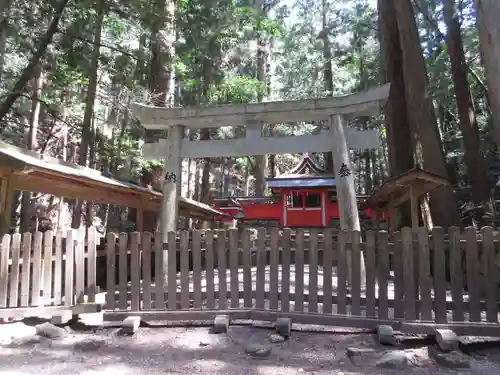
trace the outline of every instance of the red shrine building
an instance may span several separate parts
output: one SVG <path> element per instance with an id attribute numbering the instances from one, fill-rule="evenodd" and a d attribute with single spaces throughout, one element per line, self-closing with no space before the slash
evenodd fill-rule
<path id="1" fill-rule="evenodd" d="M 273 195 L 264 197 L 234 197 L 214 199 L 216 209 L 247 222 L 273 222 L 282 227 L 338 227 L 339 213 L 336 190 L 336 180 L 334 175 L 328 173 L 317 165 L 309 155 L 305 154 L 299 164 L 287 173 L 275 178 L 267 178 L 267 187 Z M 369 209 L 360 214 L 371 219 L 375 219 L 375 212 Z M 232 218 L 220 217 L 220 221 L 232 221 Z"/>

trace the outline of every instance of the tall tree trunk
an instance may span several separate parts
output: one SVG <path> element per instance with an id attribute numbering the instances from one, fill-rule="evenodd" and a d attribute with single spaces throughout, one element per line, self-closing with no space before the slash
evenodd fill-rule
<path id="1" fill-rule="evenodd" d="M 329 8 L 327 0 L 322 0 L 322 23 L 321 38 L 323 42 L 323 56 L 324 64 L 323 68 L 324 88 L 327 96 L 333 96 L 334 87 L 333 82 L 332 53 L 329 37 L 328 12 Z M 325 170 L 329 173 L 334 174 L 333 156 L 331 151 L 324 153 L 325 166 Z"/>
<path id="2" fill-rule="evenodd" d="M 7 43 L 8 27 L 8 23 L 9 17 L 11 12 L 12 0 L 1 0 L 0 3 L 0 63 L 0 81 L 3 75 L 3 69 L 5 62 L 5 56 Z"/>
<path id="3" fill-rule="evenodd" d="M 468 80 L 467 65 L 464 52 L 459 15 L 457 11 L 455 0 L 443 0 L 444 13 L 448 31 L 447 39 L 448 51 L 451 60 L 452 76 L 455 88 L 456 100 L 460 126 L 463 136 L 465 148 L 465 159 L 472 187 L 472 197 L 475 205 L 478 209 L 477 216 L 478 223 L 484 224 L 484 213 L 492 214 L 491 192 L 487 175 L 486 163 L 483 156 L 480 151 L 480 139 L 473 99 L 472 97 Z"/>
<path id="4" fill-rule="evenodd" d="M 424 166 L 426 170 L 446 178 L 448 177 L 444 153 L 432 100 L 429 90 L 425 62 L 422 54 L 419 36 L 413 12 L 411 0 L 399 0 L 394 2 L 394 7 L 397 19 L 402 53 L 403 71 L 406 93 L 406 99 L 411 129 L 422 149 Z M 460 225 L 460 219 L 451 184 L 435 189 L 431 194 L 431 207 L 434 223 L 446 227 L 453 225 Z"/>
<path id="5" fill-rule="evenodd" d="M 26 145 L 29 150 L 37 150 L 37 137 L 40 115 L 41 106 L 40 102 L 45 75 L 42 67 L 39 65 L 36 69 L 36 73 L 32 80 L 31 97 L 31 112 L 29 122 L 29 126 Z M 30 226 L 33 216 L 36 216 L 36 211 L 35 202 L 32 201 L 32 193 L 27 191 L 23 191 L 22 196 L 22 203 L 20 221 L 20 232 L 23 233 L 30 231 Z"/>
<path id="6" fill-rule="evenodd" d="M 45 34 L 41 40 L 35 52 L 20 76 L 14 85 L 12 90 L 6 98 L 3 103 L 0 104 L 0 120 L 3 120 L 17 99 L 23 92 L 25 87 L 29 80 L 33 75 L 37 66 L 38 66 L 49 45 L 52 41 L 53 37 L 57 30 L 61 16 L 69 1 L 70 0 L 62 0 L 55 6 L 55 13 L 51 22 Z"/>
<path id="7" fill-rule="evenodd" d="M 84 116 L 82 124 L 82 137 L 79 150 L 78 164 L 83 166 L 87 165 L 89 150 L 94 140 L 93 128 L 93 124 L 95 100 L 98 83 L 98 74 L 101 42 L 102 36 L 103 22 L 105 11 L 105 5 L 104 0 L 100 0 L 95 11 L 97 12 L 95 21 L 94 32 L 93 49 L 91 59 L 90 69 L 88 74 L 89 82 L 86 95 Z M 72 228 L 79 228 L 81 225 L 82 201 L 77 200 L 74 205 L 72 221 Z M 86 224 L 88 226 L 93 225 L 89 217 Z M 87 204 L 91 204 L 89 201 Z"/>
<path id="8" fill-rule="evenodd" d="M 484 67 L 488 85 L 489 101 L 491 109 L 494 127 L 494 135 L 497 146 L 500 150 L 500 46 L 499 42 L 500 38 L 500 24 L 499 20 L 500 10 L 500 1 L 496 0 L 476 0 L 476 6 L 477 22 Z"/>
<path id="9" fill-rule="evenodd" d="M 385 107 L 386 130 L 387 136 L 387 147 L 389 155 L 389 162 L 390 172 L 392 176 L 397 176 L 413 168 L 414 166 L 414 146 L 408 122 L 408 115 L 406 102 L 405 85 L 403 74 L 402 55 L 398 26 L 396 16 L 393 5 L 393 0 L 378 0 L 379 21 L 382 69 L 384 78 L 384 82 L 391 82 L 391 89 L 389 98 Z M 410 206 L 408 202 L 400 206 L 401 220 L 401 224 L 405 226 L 411 226 Z"/>

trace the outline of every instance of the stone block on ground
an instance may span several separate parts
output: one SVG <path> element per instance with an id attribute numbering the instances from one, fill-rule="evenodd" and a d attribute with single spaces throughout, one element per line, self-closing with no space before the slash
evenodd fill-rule
<path id="1" fill-rule="evenodd" d="M 246 347 L 245 352 L 251 356 L 257 358 L 265 358 L 270 356 L 272 349 L 271 347 L 263 345 L 257 344 L 251 344 Z"/>
<path id="2" fill-rule="evenodd" d="M 394 334 L 394 331 L 392 327 L 388 325 L 379 325 L 376 327 L 376 331 L 378 342 L 383 345 L 395 345 L 396 341 Z"/>
<path id="3" fill-rule="evenodd" d="M 277 334 L 272 334 L 270 335 L 269 336 L 269 341 L 272 343 L 281 343 L 285 342 L 287 338 L 281 335 Z"/>
<path id="4" fill-rule="evenodd" d="M 214 320 L 213 331 L 215 334 L 227 333 L 229 328 L 230 320 L 228 315 L 217 315 Z"/>
<path id="5" fill-rule="evenodd" d="M 281 317 L 276 320 L 276 332 L 280 335 L 286 338 L 290 337 L 292 327 L 291 318 Z"/>
<path id="6" fill-rule="evenodd" d="M 64 325 L 70 322 L 73 317 L 72 311 L 68 310 L 64 310 L 55 314 L 51 319 L 51 324 L 58 325 Z"/>
<path id="7" fill-rule="evenodd" d="M 36 332 L 37 335 L 48 338 L 55 339 L 66 337 L 68 334 L 66 330 L 60 327 L 58 327 L 53 324 L 47 322 L 47 323 L 40 324 L 35 326 Z"/>
<path id="8" fill-rule="evenodd" d="M 135 333 L 138 329 L 140 325 L 141 320 L 139 316 L 130 316 L 126 318 L 125 318 L 122 323 L 122 332 L 130 335 Z"/>
<path id="9" fill-rule="evenodd" d="M 470 368 L 470 363 L 469 358 L 459 352 L 453 351 L 454 352 L 442 353 L 436 353 L 435 359 L 438 364 L 443 367 L 450 369 L 465 369 Z"/>
<path id="10" fill-rule="evenodd" d="M 405 351 L 391 351 L 386 353 L 376 362 L 376 366 L 380 368 L 395 369 L 400 369 L 406 366 L 408 361 Z"/>
<path id="11" fill-rule="evenodd" d="M 441 350 L 444 352 L 448 352 L 453 351 L 458 349 L 459 341 L 457 335 L 453 331 L 446 329 L 436 329 L 435 332 L 436 341 L 439 348 Z"/>

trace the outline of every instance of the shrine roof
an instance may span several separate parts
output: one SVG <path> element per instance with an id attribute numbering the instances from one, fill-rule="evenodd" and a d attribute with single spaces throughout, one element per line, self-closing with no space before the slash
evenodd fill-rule
<path id="1" fill-rule="evenodd" d="M 337 184 L 333 174 L 328 173 L 316 163 L 310 155 L 306 153 L 298 164 L 287 173 L 274 178 L 267 178 L 267 188 L 308 187 L 323 187 L 334 186 Z"/>

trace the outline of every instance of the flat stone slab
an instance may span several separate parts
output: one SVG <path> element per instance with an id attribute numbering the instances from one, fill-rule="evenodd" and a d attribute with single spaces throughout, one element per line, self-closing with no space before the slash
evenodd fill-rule
<path id="1" fill-rule="evenodd" d="M 126 318 L 125 318 L 123 322 L 122 323 L 122 332 L 128 334 L 132 335 L 133 334 L 137 331 L 140 325 L 141 320 L 139 316 L 130 316 Z"/>
<path id="2" fill-rule="evenodd" d="M 451 369 L 466 369 L 471 367 L 469 358 L 459 352 L 453 351 L 455 352 L 441 353 L 436 353 L 435 360 L 440 366 L 445 367 Z"/>
<path id="3" fill-rule="evenodd" d="M 403 351 L 391 351 L 384 354 L 376 363 L 376 367 L 382 368 L 393 369 L 402 369 L 407 365 L 408 361 L 406 353 Z"/>
<path id="4" fill-rule="evenodd" d="M 65 329 L 56 326 L 52 324 L 47 322 L 48 323 L 43 323 L 35 326 L 36 332 L 37 335 L 48 338 L 54 339 L 58 339 L 66 337 L 68 333 Z"/>
<path id="5" fill-rule="evenodd" d="M 269 341 L 272 343 L 281 343 L 285 342 L 287 338 L 278 334 L 271 334 L 269 337 Z"/>
<path id="6" fill-rule="evenodd" d="M 246 353 L 251 356 L 257 358 L 265 358 L 269 357 L 273 349 L 269 346 L 258 344 L 251 344 L 246 347 L 245 352 Z"/>

